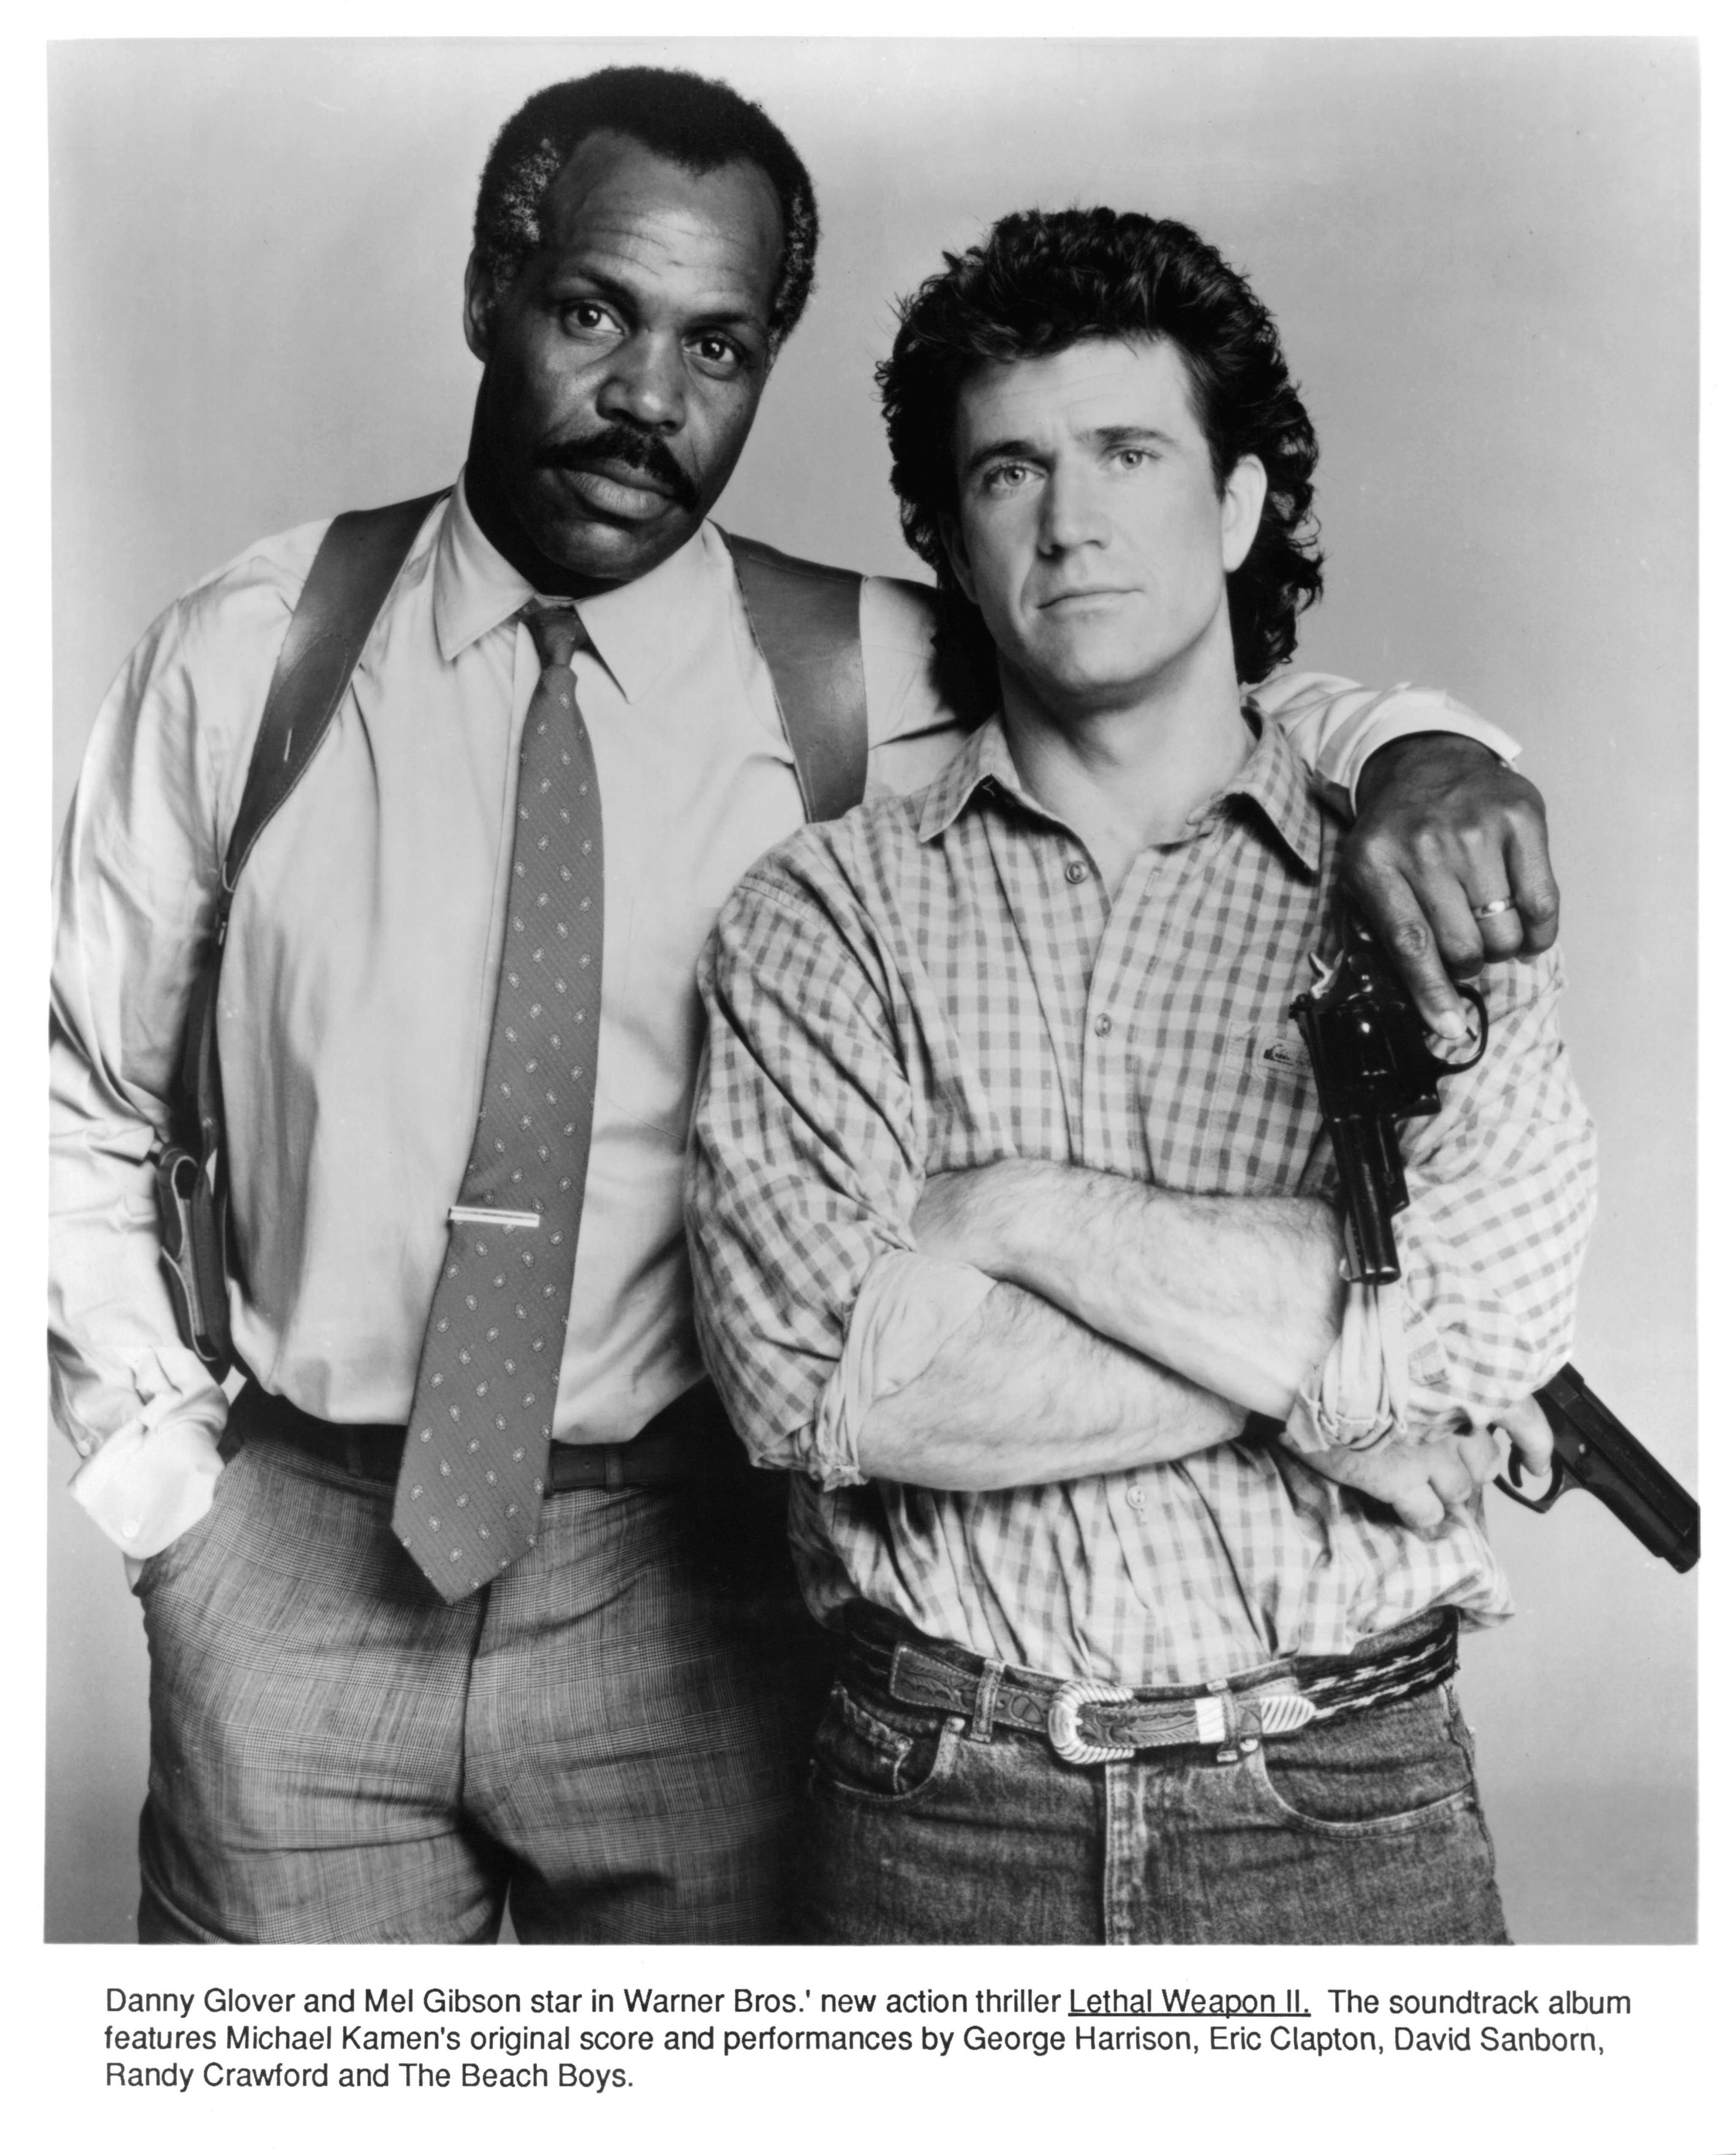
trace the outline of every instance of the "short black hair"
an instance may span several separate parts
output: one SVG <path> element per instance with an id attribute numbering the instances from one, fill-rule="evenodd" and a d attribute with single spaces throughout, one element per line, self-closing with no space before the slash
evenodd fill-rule
<path id="1" fill-rule="evenodd" d="M 490 300 L 499 302 L 542 240 L 542 217 L 549 190 L 578 145 L 595 131 L 617 131 L 691 171 L 702 174 L 736 161 L 762 169 L 777 196 L 784 230 L 784 247 L 769 325 L 774 345 L 781 345 L 796 324 L 812 290 L 820 224 L 811 178 L 791 145 L 761 109 L 727 85 L 688 71 L 615 66 L 543 89 L 531 96 L 503 126 L 490 151 L 479 184 L 474 228 L 474 255 Z"/>
<path id="2" fill-rule="evenodd" d="M 1186 225 L 1104 207 L 1013 213 L 997 222 L 981 245 L 945 258 L 946 266 L 903 303 L 892 355 L 878 370 L 904 537 L 951 595 L 960 591 L 940 536 L 940 517 L 958 507 L 952 443 L 957 397 L 965 378 L 980 364 L 1051 355 L 1089 338 L 1158 338 L 1171 342 L 1185 367 L 1219 489 L 1243 456 L 1256 456 L 1266 469 L 1268 491 L 1248 557 L 1227 581 L 1237 678 L 1256 683 L 1294 653 L 1297 614 L 1319 596 L 1324 579 L 1311 510 L 1318 446 L 1312 422 L 1290 379 L 1274 321 L 1242 276 Z"/>

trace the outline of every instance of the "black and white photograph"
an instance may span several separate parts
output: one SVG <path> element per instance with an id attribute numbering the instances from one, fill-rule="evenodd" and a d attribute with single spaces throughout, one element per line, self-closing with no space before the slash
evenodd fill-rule
<path id="1" fill-rule="evenodd" d="M 48 45 L 54 715 L 44 1942 L 96 1947 L 123 1988 L 139 1945 L 909 1948 L 950 1994 L 962 1948 L 1518 1948 L 1462 1964 L 1521 1990 L 1534 1949 L 1699 1943 L 1697 1342 L 1701 49 L 1689 36 L 94 39 Z"/>

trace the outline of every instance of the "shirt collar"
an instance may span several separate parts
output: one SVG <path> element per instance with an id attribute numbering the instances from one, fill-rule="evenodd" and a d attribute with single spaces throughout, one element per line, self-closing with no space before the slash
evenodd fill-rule
<path id="1" fill-rule="evenodd" d="M 1057 820 L 1026 791 L 1011 757 L 998 714 L 972 732 L 961 750 L 925 791 L 917 825 L 919 838 L 926 842 L 955 822 L 979 791 L 1003 791 L 1034 815 L 1052 822 Z"/>
<path id="2" fill-rule="evenodd" d="M 1309 790 L 1306 770 L 1279 726 L 1249 714 L 1259 736 L 1247 760 L 1225 791 L 1197 811 L 1196 826 L 1202 832 L 1216 821 L 1228 801 L 1243 800 L 1258 811 L 1261 822 L 1312 879 L 1322 864 L 1319 813 Z M 927 842 L 952 824 L 979 792 L 1010 797 L 1032 815 L 1052 824 L 1059 821 L 1025 789 L 1011 756 L 998 714 L 979 728 L 925 794 L 918 822 L 918 837 Z"/>
<path id="3" fill-rule="evenodd" d="M 1250 709 L 1247 717 L 1259 735 L 1253 750 L 1221 796 L 1206 806 L 1200 816 L 1202 828 L 1217 815 L 1225 801 L 1240 799 L 1255 809 L 1268 830 L 1311 880 L 1319 875 L 1322 861 L 1321 812 L 1311 791 L 1307 769 L 1281 727 Z"/>
<path id="4" fill-rule="evenodd" d="M 704 527 L 676 553 L 643 576 L 578 602 L 577 610 L 594 651 L 631 704 L 654 688 L 696 617 L 696 603 L 705 567 L 707 533 Z M 436 632 L 442 657 L 449 662 L 476 640 L 517 614 L 537 593 L 483 533 L 470 509 L 462 476 L 454 489 L 436 550 L 433 601 Z"/>
<path id="5" fill-rule="evenodd" d="M 517 613 L 535 594 L 530 585 L 485 537 L 469 509 L 463 475 L 453 489 L 437 545 L 434 561 L 433 605 L 435 629 L 441 655 L 448 663 L 475 641 Z"/>

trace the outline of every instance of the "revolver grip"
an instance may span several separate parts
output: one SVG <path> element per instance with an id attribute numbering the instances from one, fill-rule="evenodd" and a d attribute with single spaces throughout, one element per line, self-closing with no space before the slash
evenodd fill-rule
<path id="1" fill-rule="evenodd" d="M 229 1330 L 222 1208 L 200 1160 L 182 1148 L 171 1147 L 164 1154 L 156 1169 L 156 1188 L 163 1271 L 182 1340 L 220 1380 L 233 1364 L 233 1350 Z"/>

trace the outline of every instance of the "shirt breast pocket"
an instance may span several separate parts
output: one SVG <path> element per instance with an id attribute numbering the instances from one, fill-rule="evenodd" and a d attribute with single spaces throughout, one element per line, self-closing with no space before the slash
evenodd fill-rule
<path id="1" fill-rule="evenodd" d="M 1305 1046 L 1293 1020 L 1242 1027 L 1227 1044 L 1213 1088 L 1204 1163 L 1211 1190 L 1216 1194 L 1254 1195 L 1297 1190 L 1306 1159 L 1321 1130 L 1318 1098 Z"/>

